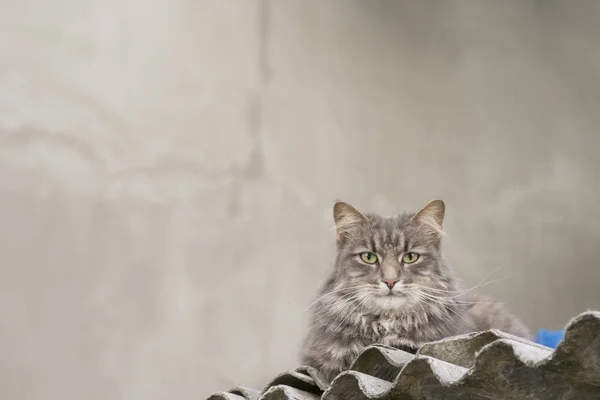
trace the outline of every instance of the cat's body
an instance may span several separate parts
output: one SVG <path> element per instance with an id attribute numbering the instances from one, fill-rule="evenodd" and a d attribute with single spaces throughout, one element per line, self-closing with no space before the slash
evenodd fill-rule
<path id="1" fill-rule="evenodd" d="M 413 351 L 424 343 L 459 334 L 490 329 L 497 329 L 529 339 L 530 334 L 525 326 L 502 305 L 488 298 L 461 290 L 458 280 L 441 254 L 440 238 L 445 207 L 443 202 L 437 200 L 430 203 L 417 214 L 407 214 L 386 218 L 371 214 L 361 214 L 346 203 L 336 203 L 334 210 L 338 240 L 338 253 L 334 269 L 322 288 L 314 305 L 310 329 L 302 351 L 302 363 L 318 368 L 329 381 L 340 372 L 349 368 L 352 362 L 364 347 L 377 343 Z"/>

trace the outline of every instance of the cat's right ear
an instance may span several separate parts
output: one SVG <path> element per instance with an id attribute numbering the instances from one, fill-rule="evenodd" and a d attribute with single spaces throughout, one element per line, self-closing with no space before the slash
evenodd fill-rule
<path id="1" fill-rule="evenodd" d="M 358 226 L 366 221 L 366 217 L 352 206 L 342 201 L 337 201 L 334 205 L 333 210 L 333 214 L 337 235 L 337 240 L 340 241 L 352 235 Z"/>

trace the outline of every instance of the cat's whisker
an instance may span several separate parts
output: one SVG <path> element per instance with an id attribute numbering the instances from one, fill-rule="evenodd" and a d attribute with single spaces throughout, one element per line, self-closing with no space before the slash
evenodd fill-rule
<path id="1" fill-rule="evenodd" d="M 453 307 L 449 307 L 452 303 L 456 304 L 456 301 L 452 301 L 448 302 L 444 300 L 450 300 L 447 298 L 432 296 L 428 295 L 430 294 L 419 292 L 419 294 L 424 296 L 430 300 L 436 302 L 440 305 L 444 306 L 444 308 L 463 320 L 470 328 L 475 329 L 471 322 L 467 321 L 460 313 L 453 309 Z"/>
<path id="2" fill-rule="evenodd" d="M 343 314 L 341 319 L 338 324 L 336 324 L 334 331 L 338 331 L 343 325 L 352 315 L 354 311 L 368 300 L 372 295 L 372 293 L 362 293 L 360 297 L 355 299 L 357 303 L 354 308 Z M 354 305 L 353 302 L 352 305 Z"/>
<path id="3" fill-rule="evenodd" d="M 335 321 L 340 320 L 335 326 L 335 328 L 328 327 L 328 330 L 332 330 L 333 332 L 337 332 L 344 323 L 344 321 L 348 315 L 352 315 L 352 310 L 349 309 L 355 305 L 356 300 L 364 298 L 366 295 L 366 293 L 353 293 L 351 298 L 347 299 L 340 303 L 335 312 L 331 312 L 327 313 L 333 316 Z M 341 316 L 341 320 L 339 317 Z"/>
<path id="4" fill-rule="evenodd" d="M 419 285 L 414 283 L 405 284 L 406 287 L 416 287 L 424 289 L 431 291 L 449 293 L 457 293 L 461 295 L 473 290 L 489 284 L 497 282 L 508 278 L 509 277 L 504 277 L 496 279 L 489 281 L 485 281 L 489 278 L 500 269 L 502 268 L 502 264 L 493 270 L 481 280 L 471 288 L 463 290 L 450 290 Z"/>
<path id="5" fill-rule="evenodd" d="M 487 303 L 485 302 L 474 301 L 464 300 L 460 300 L 459 298 L 464 296 L 463 294 L 459 295 L 451 296 L 446 296 L 429 293 L 426 289 L 424 290 L 420 290 L 413 288 L 406 288 L 409 289 L 406 293 L 410 293 L 412 291 L 417 291 L 431 298 L 435 298 L 441 300 L 451 300 L 452 303 L 457 304 L 472 304 Z M 496 303 L 495 301 L 490 303 Z"/>
<path id="6" fill-rule="evenodd" d="M 484 282 L 499 270 L 504 266 L 500 265 L 493 270 L 476 284 L 475 286 L 481 285 L 483 281 Z"/>
<path id="7" fill-rule="evenodd" d="M 415 293 L 423 302 L 440 306 L 445 310 L 451 311 L 455 315 L 462 317 L 455 311 L 445 303 L 440 302 L 434 299 L 428 298 L 423 296 L 423 293 L 419 293 L 415 292 Z M 440 316 L 445 322 L 451 324 L 455 329 L 459 329 L 457 324 L 456 321 L 451 318 L 449 314 L 441 314 Z M 464 321 L 470 325 L 466 320 Z"/>
<path id="8" fill-rule="evenodd" d="M 477 330 L 470 321 L 466 320 L 461 313 L 460 313 L 452 308 L 453 307 L 447 307 L 447 310 L 451 312 L 465 322 L 471 329 L 475 331 Z"/>
<path id="9" fill-rule="evenodd" d="M 424 291 L 419 291 L 417 290 L 418 293 L 423 296 L 443 302 L 445 304 L 471 304 L 484 303 L 482 302 L 475 302 L 464 300 L 456 300 L 456 296 L 438 296 L 428 293 Z"/>
<path id="10" fill-rule="evenodd" d="M 331 301 L 333 303 L 350 299 L 358 293 L 360 293 L 360 291 L 355 291 L 357 292 L 348 293 L 340 295 L 339 294 L 336 296 L 332 296 Z M 323 299 L 321 300 L 325 300 L 327 299 Z"/>
<path id="11" fill-rule="evenodd" d="M 349 297 L 345 298 L 338 298 L 337 302 L 328 307 L 324 307 L 314 315 L 330 315 L 337 314 L 341 312 L 350 305 L 354 294 Z"/>
<path id="12" fill-rule="evenodd" d="M 504 277 L 488 281 L 486 280 L 489 278 L 499 270 L 502 268 L 502 265 L 499 265 L 487 275 L 471 288 L 466 290 L 465 293 L 489 284 L 504 280 L 504 279 L 508 279 L 510 277 Z"/>
<path id="13" fill-rule="evenodd" d="M 484 286 L 506 280 L 513 277 L 509 276 L 507 277 L 503 277 L 489 281 L 485 282 L 481 282 L 478 284 L 468 289 L 459 291 L 452 291 L 458 294 L 451 296 L 446 297 L 453 298 L 457 298 L 463 296 L 468 293 L 472 291 L 480 288 Z M 443 291 L 442 289 L 432 288 L 411 283 L 404 285 L 407 289 L 415 288 L 422 289 L 426 291 Z"/>
<path id="14" fill-rule="evenodd" d="M 309 305 L 309 306 L 305 311 L 309 310 L 313 307 L 320 301 L 326 298 L 331 297 L 335 297 L 334 295 L 340 292 L 346 291 L 350 291 L 368 287 L 368 285 L 356 285 L 358 286 L 344 287 L 330 291 L 326 293 L 325 293 L 319 297 Z"/>
<path id="15" fill-rule="evenodd" d="M 371 295 L 372 294 L 366 293 L 362 295 L 361 298 L 357 299 L 357 303 L 359 303 L 342 318 L 342 324 L 350 317 L 351 317 L 353 312 L 364 302 L 366 302 L 366 300 L 368 300 Z"/>
<path id="16" fill-rule="evenodd" d="M 318 316 L 323 315 L 332 314 L 345 307 L 347 306 L 348 300 L 347 298 L 338 298 L 336 301 L 327 307 L 324 307 L 315 312 L 315 315 Z"/>
<path id="17" fill-rule="evenodd" d="M 419 295 L 432 299 L 441 301 L 445 301 L 444 302 L 452 298 L 449 296 L 439 296 L 433 295 L 423 291 L 415 290 L 414 289 L 414 293 L 416 293 Z"/>
<path id="18" fill-rule="evenodd" d="M 374 295 L 372 294 L 373 293 L 369 294 L 363 302 L 360 310 L 362 313 L 362 310 L 366 304 L 367 301 L 371 299 Z"/>
<path id="19" fill-rule="evenodd" d="M 408 284 L 403 284 L 403 287 L 410 288 L 414 288 L 425 289 L 429 291 L 432 291 L 444 293 L 464 293 L 464 290 L 449 290 L 431 287 L 410 283 Z"/>
<path id="20" fill-rule="evenodd" d="M 500 282 L 512 278 L 512 276 L 506 276 L 508 277 L 503 277 L 489 281 L 482 283 L 476 285 L 465 291 L 463 294 L 465 294 L 474 290 L 490 284 Z"/>
<path id="21" fill-rule="evenodd" d="M 415 288 L 426 290 L 427 292 L 444 293 L 454 294 L 456 297 L 460 297 L 462 295 L 473 289 L 461 290 L 449 290 L 432 287 L 414 284 L 415 283 L 411 283 L 409 284 L 405 284 L 404 287 L 408 289 Z"/>
<path id="22" fill-rule="evenodd" d="M 316 299 L 309 307 L 309 308 L 322 299 L 330 296 L 334 296 L 336 294 L 340 292 L 349 291 L 356 289 L 359 289 L 366 286 L 367 285 L 357 285 L 357 286 L 337 288 L 339 289 L 333 290 L 332 290 L 323 294 Z"/>
<path id="23" fill-rule="evenodd" d="M 421 301 L 418 296 L 415 295 L 415 293 L 407 292 L 408 296 L 411 300 L 413 300 L 420 306 L 422 310 L 424 315 L 428 314 L 427 313 L 421 302 Z"/>
<path id="24" fill-rule="evenodd" d="M 330 307 L 325 307 L 314 314 L 317 315 L 324 315 L 345 314 L 349 308 L 353 306 L 355 301 L 361 298 L 370 293 L 370 291 L 366 289 L 362 289 L 349 294 L 345 295 L 338 298 L 336 302 Z"/>

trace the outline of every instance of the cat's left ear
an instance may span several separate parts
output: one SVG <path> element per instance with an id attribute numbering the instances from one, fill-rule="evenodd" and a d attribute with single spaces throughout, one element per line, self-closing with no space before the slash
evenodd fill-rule
<path id="1" fill-rule="evenodd" d="M 429 229 L 431 233 L 435 234 L 435 236 L 440 237 L 443 232 L 443 222 L 445 214 L 445 204 L 441 199 L 436 199 L 431 201 L 412 217 L 413 220 Z"/>

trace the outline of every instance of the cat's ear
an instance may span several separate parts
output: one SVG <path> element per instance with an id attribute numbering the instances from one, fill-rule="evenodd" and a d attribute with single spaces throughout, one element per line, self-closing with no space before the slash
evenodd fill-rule
<path id="1" fill-rule="evenodd" d="M 340 241 L 344 238 L 352 235 L 358 225 L 366 221 L 366 217 L 352 206 L 342 201 L 337 201 L 334 205 L 333 210 L 333 214 L 337 235 L 337 240 Z"/>
<path id="2" fill-rule="evenodd" d="M 443 201 L 439 199 L 431 201 L 412 217 L 412 219 L 429 230 L 433 234 L 439 238 L 443 232 L 443 222 L 445 214 L 445 205 Z"/>

